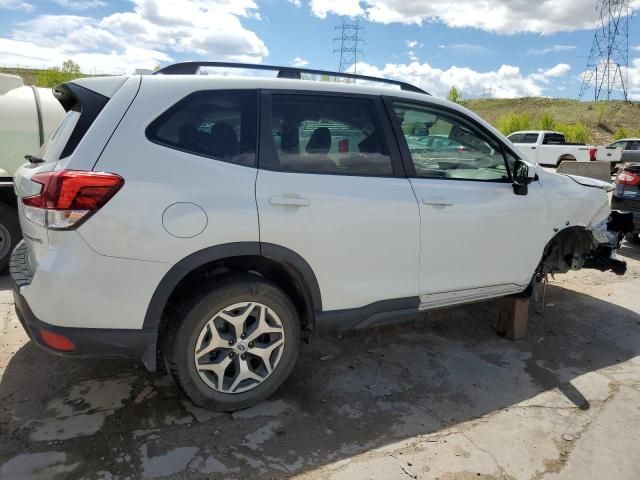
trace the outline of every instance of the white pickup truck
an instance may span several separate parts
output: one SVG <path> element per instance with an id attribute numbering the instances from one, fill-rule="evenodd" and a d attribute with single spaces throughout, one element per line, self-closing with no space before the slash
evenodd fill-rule
<path id="1" fill-rule="evenodd" d="M 585 162 L 597 160 L 611 162 L 612 167 L 621 160 L 622 150 L 618 148 L 605 146 L 593 146 L 582 144 L 567 143 L 563 133 L 551 131 L 518 131 L 509 135 L 508 139 L 529 159 L 543 165 L 557 166 L 563 161 L 574 161 Z"/>

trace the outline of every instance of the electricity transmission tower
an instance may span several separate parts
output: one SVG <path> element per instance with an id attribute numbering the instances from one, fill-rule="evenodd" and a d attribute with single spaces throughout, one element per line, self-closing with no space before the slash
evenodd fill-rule
<path id="1" fill-rule="evenodd" d="M 629 28 L 630 8 L 628 0 L 599 0 L 596 9 L 599 14 L 599 18 L 586 68 L 584 73 L 579 98 L 583 97 L 587 90 L 594 88 L 594 97 L 595 101 L 603 99 L 610 100 L 613 92 L 621 92 L 624 100 L 628 100 Z"/>
<path id="2" fill-rule="evenodd" d="M 356 67 L 358 56 L 364 55 L 364 51 L 359 47 L 366 42 L 362 37 L 364 28 L 360 23 L 360 19 L 356 18 L 351 20 L 343 19 L 340 26 L 335 27 L 335 31 L 340 31 L 340 36 L 335 38 L 333 42 L 339 42 L 339 48 L 334 48 L 334 54 L 339 52 L 340 56 L 339 72 L 344 72 L 353 65 L 353 73 L 356 73 Z"/>

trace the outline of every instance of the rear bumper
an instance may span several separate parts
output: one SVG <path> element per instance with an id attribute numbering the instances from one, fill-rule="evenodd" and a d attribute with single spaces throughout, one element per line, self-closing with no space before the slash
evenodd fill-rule
<path id="1" fill-rule="evenodd" d="M 157 333 L 155 329 L 144 330 L 64 327 L 50 324 L 42 321 L 34 314 L 27 301 L 21 293 L 20 288 L 29 285 L 29 273 L 24 271 L 26 265 L 24 261 L 25 245 L 22 241 L 14 251 L 11 258 L 11 277 L 16 313 L 18 318 L 30 339 L 40 347 L 48 352 L 67 357 L 99 357 L 122 358 L 141 360 L 150 371 L 154 371 L 156 367 L 156 349 Z M 42 338 L 42 331 L 64 336 L 76 345 L 74 351 L 59 351 L 47 345 Z"/>
<path id="2" fill-rule="evenodd" d="M 618 197 L 612 195 L 611 208 L 612 210 L 616 210 L 630 212 L 633 214 L 634 231 L 640 233 L 640 210 L 635 210 L 628 207 L 623 200 Z"/>

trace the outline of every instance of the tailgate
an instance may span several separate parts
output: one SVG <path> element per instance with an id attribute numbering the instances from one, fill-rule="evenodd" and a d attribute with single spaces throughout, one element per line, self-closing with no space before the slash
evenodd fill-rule
<path id="1" fill-rule="evenodd" d="M 621 160 L 622 152 L 621 148 L 613 147 L 605 147 L 601 146 L 597 147 L 596 160 L 601 161 L 618 162 Z"/>
<path id="2" fill-rule="evenodd" d="M 55 88 L 54 94 L 67 113 L 56 128 L 51 136 L 34 156 L 35 160 L 25 164 L 19 168 L 14 177 L 15 191 L 18 198 L 18 210 L 20 222 L 28 252 L 28 264 L 32 271 L 36 269 L 39 262 L 49 247 L 49 240 L 48 231 L 43 220 L 44 210 L 32 207 L 25 206 L 21 200 L 27 197 L 38 195 L 42 189 L 42 184 L 37 182 L 33 179 L 36 174 L 55 170 L 71 155 L 97 116 L 109 99 L 102 95 L 72 83 L 66 83 Z M 24 152 L 32 154 L 36 152 Z"/>

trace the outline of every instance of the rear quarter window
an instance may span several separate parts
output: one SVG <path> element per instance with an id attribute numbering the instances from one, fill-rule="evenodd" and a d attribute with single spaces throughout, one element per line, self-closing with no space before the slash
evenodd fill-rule
<path id="1" fill-rule="evenodd" d="M 166 147 L 192 154 L 241 165 L 254 167 L 256 162 L 257 124 L 257 91 L 200 91 L 192 93 L 175 104 L 153 121 L 146 130 L 146 136 L 151 141 Z"/>

